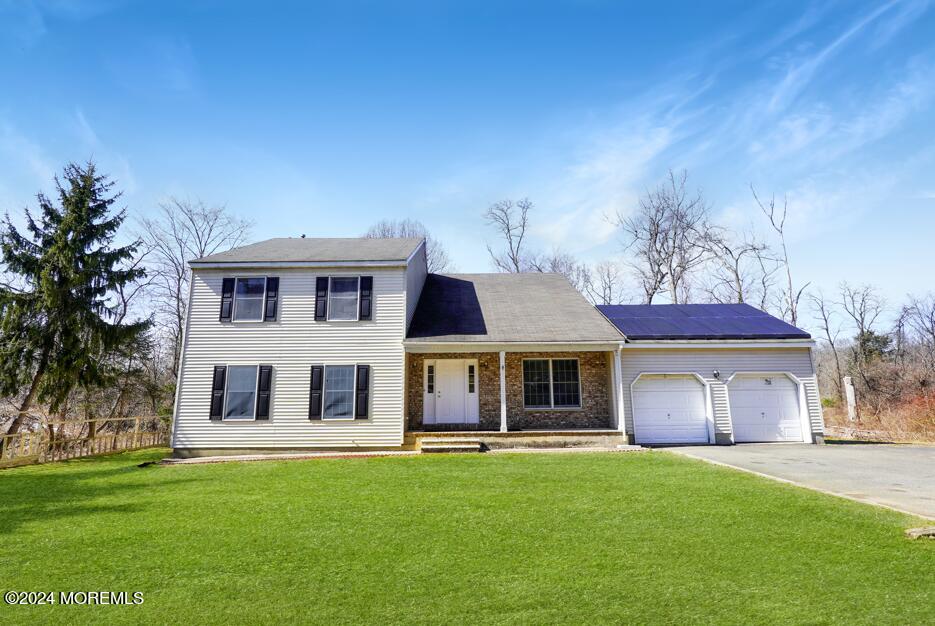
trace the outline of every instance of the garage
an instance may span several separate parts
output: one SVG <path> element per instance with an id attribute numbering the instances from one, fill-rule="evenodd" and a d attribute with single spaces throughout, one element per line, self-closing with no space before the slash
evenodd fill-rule
<path id="1" fill-rule="evenodd" d="M 785 374 L 758 374 L 756 375 L 736 375 L 728 384 L 731 418 L 735 442 L 779 442 L 788 441 L 799 442 L 803 441 L 801 414 L 799 403 L 798 385 Z"/>
<path id="2" fill-rule="evenodd" d="M 632 398 L 635 442 L 639 444 L 709 444 L 709 435 L 705 386 L 695 376 L 682 374 L 643 374 L 632 385 Z"/>

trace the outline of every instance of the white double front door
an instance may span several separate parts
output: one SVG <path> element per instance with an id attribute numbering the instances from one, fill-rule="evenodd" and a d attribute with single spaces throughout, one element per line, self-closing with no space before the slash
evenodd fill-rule
<path id="1" fill-rule="evenodd" d="M 424 407 L 423 424 L 477 424 L 479 420 L 479 386 L 478 363 L 473 359 L 428 359 L 424 362 L 423 383 Z"/>

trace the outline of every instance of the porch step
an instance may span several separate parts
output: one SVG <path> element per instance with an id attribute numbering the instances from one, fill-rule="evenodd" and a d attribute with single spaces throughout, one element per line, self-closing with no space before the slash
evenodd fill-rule
<path id="1" fill-rule="evenodd" d="M 423 453 L 480 453 L 483 448 L 481 440 L 476 439 L 452 438 L 422 438 L 420 441 L 420 451 Z"/>

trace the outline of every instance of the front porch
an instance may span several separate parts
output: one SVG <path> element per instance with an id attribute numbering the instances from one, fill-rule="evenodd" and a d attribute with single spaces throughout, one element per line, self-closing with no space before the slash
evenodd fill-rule
<path id="1" fill-rule="evenodd" d="M 420 437 L 482 437 L 489 448 L 512 447 L 523 441 L 531 447 L 564 447 L 568 445 L 614 445 L 625 442 L 619 427 L 617 390 L 615 368 L 619 366 L 619 353 L 604 346 L 562 346 L 561 350 L 548 350 L 541 346 L 516 347 L 511 350 L 461 351 L 454 345 L 445 352 L 406 351 L 406 444 L 415 444 Z"/>
<path id="2" fill-rule="evenodd" d="M 575 430 L 533 430 L 500 432 L 471 430 L 465 431 L 409 431 L 405 433 L 403 449 L 410 451 L 424 451 L 424 444 L 440 444 L 447 449 L 449 443 L 454 444 L 467 442 L 477 445 L 480 450 L 515 449 L 519 448 L 528 449 L 532 448 L 545 449 L 571 448 L 620 449 L 626 447 L 627 441 L 620 431 L 611 429 L 579 429 Z"/>

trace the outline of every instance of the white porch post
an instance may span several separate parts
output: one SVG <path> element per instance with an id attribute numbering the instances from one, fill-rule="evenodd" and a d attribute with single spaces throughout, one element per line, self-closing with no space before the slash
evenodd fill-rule
<path id="1" fill-rule="evenodd" d="M 499 351 L 499 373 L 500 395 L 500 432 L 507 432 L 507 415 L 505 369 L 505 351 Z"/>
<path id="2" fill-rule="evenodd" d="M 617 427 L 623 435 L 626 435 L 626 430 L 624 406 L 624 395 L 622 374 L 621 353 L 622 350 L 618 347 L 614 352 L 613 368 L 614 374 L 614 392 L 616 401 L 614 405 L 616 415 Z"/>

